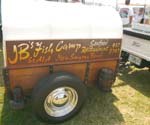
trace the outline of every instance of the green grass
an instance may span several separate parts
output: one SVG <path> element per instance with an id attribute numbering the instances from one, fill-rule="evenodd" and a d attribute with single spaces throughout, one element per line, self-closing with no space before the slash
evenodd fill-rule
<path id="1" fill-rule="evenodd" d="M 113 92 L 111 93 L 104 93 L 99 91 L 96 87 L 92 87 L 88 88 L 88 97 L 84 107 L 83 108 L 80 113 L 71 119 L 61 124 L 62 125 L 150 125 L 150 72 L 146 69 L 138 69 L 134 67 L 130 67 L 129 69 L 125 69 L 122 73 L 119 73 L 119 74 L 114 85 L 113 86 Z M 7 97 L 5 95 L 5 90 L 3 86 L 2 75 L 0 72 L 0 125 L 47 125 L 49 124 L 42 123 L 35 117 L 32 111 L 31 105 L 28 105 L 25 109 L 16 111 L 12 110 L 9 105 L 9 101 Z M 0 69 L 2 66 L 2 58 L 1 43 L 0 46 Z"/>

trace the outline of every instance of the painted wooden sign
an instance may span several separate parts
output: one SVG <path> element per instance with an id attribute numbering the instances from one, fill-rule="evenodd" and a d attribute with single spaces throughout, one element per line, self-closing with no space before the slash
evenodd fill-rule
<path id="1" fill-rule="evenodd" d="M 111 58 L 116 58 L 119 56 L 121 45 L 121 39 L 81 39 L 67 40 L 63 39 L 65 40 L 32 40 L 12 41 L 8 41 L 6 42 L 7 60 L 7 66 L 10 67 L 17 67 L 47 65 L 57 64 L 76 63 L 83 62 L 94 61 Z"/>

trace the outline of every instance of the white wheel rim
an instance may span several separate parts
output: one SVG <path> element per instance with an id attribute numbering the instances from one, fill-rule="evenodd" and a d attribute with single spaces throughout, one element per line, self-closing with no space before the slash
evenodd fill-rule
<path id="1" fill-rule="evenodd" d="M 78 95 L 75 89 L 74 89 L 70 87 L 61 87 L 59 88 L 58 88 L 52 91 L 46 98 L 44 102 L 44 108 L 47 114 L 54 117 L 60 117 L 64 116 L 68 114 L 76 107 L 78 100 Z"/>

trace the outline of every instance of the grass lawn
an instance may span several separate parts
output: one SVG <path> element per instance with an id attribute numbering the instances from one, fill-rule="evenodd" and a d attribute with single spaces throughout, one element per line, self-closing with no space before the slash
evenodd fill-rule
<path id="1" fill-rule="evenodd" d="M 150 72 L 146 69 L 138 69 L 134 67 L 130 67 L 129 69 L 125 69 L 122 73 L 119 73 L 115 83 L 113 86 L 113 92 L 111 93 L 104 93 L 99 91 L 96 87 L 92 87 L 88 88 L 88 98 L 85 105 L 79 114 L 74 117 L 71 119 L 61 124 L 62 125 L 150 125 Z M 16 111 L 12 110 L 9 106 L 9 102 L 8 98 L 4 95 L 5 90 L 3 86 L 2 75 L 1 71 L 2 65 L 2 55 L 1 42 L 0 45 L 0 125 L 47 125 L 49 124 L 42 123 L 37 120 L 32 111 L 31 106 L 32 105 L 28 105 L 25 109 L 18 111 Z"/>

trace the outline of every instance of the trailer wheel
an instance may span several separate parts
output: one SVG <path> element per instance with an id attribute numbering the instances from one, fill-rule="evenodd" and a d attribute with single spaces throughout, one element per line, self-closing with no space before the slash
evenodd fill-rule
<path id="1" fill-rule="evenodd" d="M 33 110 L 37 116 L 39 118 L 43 121 L 45 122 L 52 123 L 57 123 L 62 122 L 70 118 L 76 114 L 81 108 L 86 98 L 86 87 L 78 77 L 70 73 L 62 72 L 58 72 L 60 73 L 55 73 L 39 81 L 39 82 L 36 86 L 33 91 L 32 97 L 33 105 Z"/>

